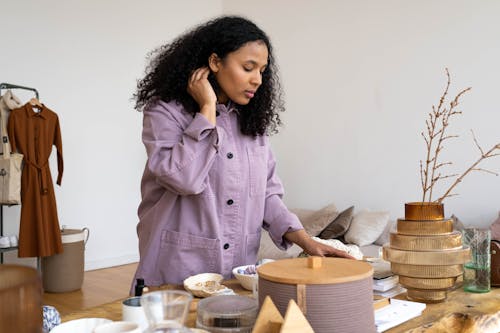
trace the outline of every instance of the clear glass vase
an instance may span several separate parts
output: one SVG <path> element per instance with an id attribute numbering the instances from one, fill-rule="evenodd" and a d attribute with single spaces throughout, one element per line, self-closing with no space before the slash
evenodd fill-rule
<path id="1" fill-rule="evenodd" d="M 464 283 L 464 290 L 468 292 L 479 293 L 485 293 L 490 291 L 491 258 L 490 251 L 490 241 L 491 239 L 490 230 L 486 229 L 470 228 L 466 228 L 463 232 L 463 244 L 470 247 L 471 253 L 471 261 L 464 264 L 464 273 L 463 277 Z"/>

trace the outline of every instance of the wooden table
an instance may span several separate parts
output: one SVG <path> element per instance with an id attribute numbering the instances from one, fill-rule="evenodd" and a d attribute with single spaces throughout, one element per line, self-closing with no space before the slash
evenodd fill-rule
<path id="1" fill-rule="evenodd" d="M 448 314 L 459 313 L 471 315 L 490 314 L 500 311 L 500 288 L 492 288 L 490 292 L 480 294 L 464 292 L 462 287 L 448 293 L 447 300 L 440 303 L 428 304 L 422 315 L 385 332 L 396 333 L 403 332 L 440 319 Z M 399 299 L 406 299 L 406 293 L 396 296 Z"/>
<path id="2" fill-rule="evenodd" d="M 83 318 L 106 318 L 115 321 L 122 320 L 122 300 L 117 300 L 117 301 L 93 307 L 66 315 L 62 317 L 62 323 L 71 320 Z M 188 327 L 195 327 L 197 311 L 197 304 L 202 299 L 195 297 L 191 303 L 186 323 Z M 222 283 L 229 288 L 233 289 L 239 295 L 251 296 L 253 292 L 243 289 L 236 279 L 231 280 L 225 281 Z M 170 285 L 166 285 L 153 290 L 183 289 L 183 286 Z"/>
<path id="3" fill-rule="evenodd" d="M 500 288 L 494 288 L 488 293 L 481 294 L 467 293 L 460 288 L 453 291 L 449 292 L 447 300 L 444 302 L 433 304 L 428 304 L 422 315 L 404 323 L 387 331 L 389 333 L 398 333 L 406 331 L 437 320 L 447 315 L 455 312 L 472 315 L 479 314 L 488 314 L 500 311 Z M 64 322 L 75 319 L 83 318 L 100 317 L 110 319 L 116 321 L 121 320 L 121 300 L 90 308 L 63 316 L 62 321 Z M 236 280 L 224 281 L 224 284 L 235 291 L 237 294 L 251 296 L 251 292 L 242 288 Z M 194 297 L 187 320 L 188 327 L 194 327 L 196 320 L 196 310 L 199 299 Z M 174 289 L 179 288 L 179 286 L 166 286 L 159 289 Z M 405 299 L 406 294 L 401 294 L 395 298 Z"/>

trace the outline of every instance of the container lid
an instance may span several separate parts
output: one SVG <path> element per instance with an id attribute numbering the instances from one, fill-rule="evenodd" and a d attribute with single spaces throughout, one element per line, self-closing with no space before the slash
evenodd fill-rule
<path id="1" fill-rule="evenodd" d="M 197 323 L 198 327 L 206 328 L 215 327 L 234 327 L 252 327 L 256 319 L 258 310 L 258 305 L 256 300 L 245 296 L 235 295 L 222 295 L 220 296 L 214 296 L 203 299 L 198 303 L 197 312 Z"/>
<path id="2" fill-rule="evenodd" d="M 371 278 L 373 274 L 373 269 L 371 265 L 365 262 L 349 259 L 325 257 L 309 257 L 307 258 L 296 258 L 279 260 L 262 265 L 257 268 L 259 277 L 269 281 L 288 284 L 328 284 L 343 283 L 361 280 L 367 278 Z"/>
<path id="3" fill-rule="evenodd" d="M 65 229 L 61 230 L 61 235 L 62 243 L 72 243 L 76 242 L 85 241 L 86 237 L 85 236 L 85 229 Z"/>

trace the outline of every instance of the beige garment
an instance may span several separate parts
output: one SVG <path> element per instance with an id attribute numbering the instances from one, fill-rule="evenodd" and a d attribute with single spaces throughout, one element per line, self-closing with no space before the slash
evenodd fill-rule
<path id="1" fill-rule="evenodd" d="M 22 105 L 21 101 L 9 90 L 4 94 L 4 95 L 0 97 L 0 112 L 1 112 L 3 117 L 4 117 L 6 128 L 8 123 L 8 118 L 10 114 L 11 110 L 21 107 Z M 2 131 L 0 127 L 0 137 L 6 136 L 8 140 L 8 134 L 6 133 L 1 133 Z M 0 145 L 0 153 L 3 153 L 3 148 L 1 144 Z"/>

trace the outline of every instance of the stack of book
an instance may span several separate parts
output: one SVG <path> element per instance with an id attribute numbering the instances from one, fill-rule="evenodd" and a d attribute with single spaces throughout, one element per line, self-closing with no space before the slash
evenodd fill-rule
<path id="1" fill-rule="evenodd" d="M 390 262 L 385 261 L 377 258 L 373 260 L 366 260 L 374 267 L 373 283 L 375 322 L 377 332 L 383 332 L 404 322 L 421 315 L 426 306 L 426 303 L 421 303 L 402 300 L 391 298 L 406 291 L 399 283 L 399 279 L 398 275 L 393 274 L 390 266 Z"/>
<path id="2" fill-rule="evenodd" d="M 413 318 L 420 316 L 426 307 L 426 303 L 422 303 L 409 301 L 394 299 L 390 299 L 390 303 L 375 310 L 375 323 L 377 332 L 383 332 L 389 329 L 407 321 Z"/>
<path id="3" fill-rule="evenodd" d="M 393 275 L 388 277 L 380 279 L 373 279 L 373 291 L 374 295 L 377 295 L 390 298 L 400 294 L 407 290 L 401 286 L 398 282 L 399 280 L 397 275 Z"/>
<path id="4" fill-rule="evenodd" d="M 391 271 L 389 262 L 381 260 L 371 261 L 370 263 L 374 269 L 373 282 L 373 289 L 374 295 L 377 295 L 389 298 L 393 297 L 406 291 L 399 283 L 399 279 L 397 275 L 394 275 Z"/>

